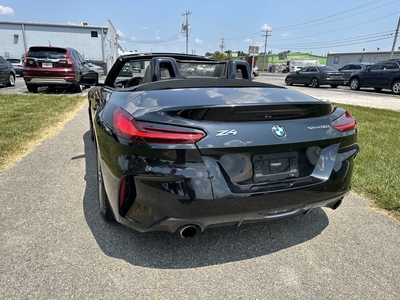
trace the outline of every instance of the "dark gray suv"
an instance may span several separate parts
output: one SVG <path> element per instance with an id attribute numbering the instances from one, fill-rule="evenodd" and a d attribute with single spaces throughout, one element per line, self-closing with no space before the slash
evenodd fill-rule
<path id="1" fill-rule="evenodd" d="M 380 91 L 383 89 L 391 89 L 392 93 L 396 94 L 400 94 L 400 59 L 392 59 L 384 61 L 378 62 L 369 67 L 364 70 L 353 73 L 352 74 L 349 80 L 349 85 L 352 90 L 358 90 L 362 87 L 373 87 L 376 91 Z"/>
<path id="2" fill-rule="evenodd" d="M 344 84 L 347 85 L 352 74 L 353 73 L 357 71 L 364 70 L 368 67 L 372 65 L 372 63 L 368 62 L 357 62 L 353 63 L 350 63 L 345 65 L 339 69 L 337 70 L 344 74 Z"/>

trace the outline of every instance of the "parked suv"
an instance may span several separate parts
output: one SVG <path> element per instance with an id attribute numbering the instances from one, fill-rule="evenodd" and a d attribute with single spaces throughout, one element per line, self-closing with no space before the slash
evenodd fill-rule
<path id="1" fill-rule="evenodd" d="M 81 86 L 79 82 L 81 75 L 88 73 L 90 71 L 80 53 L 72 48 L 66 48 L 46 46 L 36 46 L 30 47 L 25 55 L 24 72 L 24 80 L 29 92 L 37 92 L 38 88 L 46 86 L 57 88 L 57 87 L 73 89 L 76 92 L 81 92 Z"/>
<path id="2" fill-rule="evenodd" d="M 372 65 L 372 63 L 368 62 L 357 62 L 353 63 L 350 63 L 345 65 L 339 69 L 337 70 L 344 74 L 344 84 L 347 85 L 352 74 L 353 73 L 357 71 L 364 70 L 368 67 Z"/>
<path id="3" fill-rule="evenodd" d="M 355 72 L 351 76 L 349 81 L 349 85 L 352 90 L 358 90 L 362 87 L 373 87 L 376 91 L 380 91 L 383 89 L 391 89 L 392 93 L 396 94 L 400 94 L 400 59 L 392 59 L 384 61 L 378 62 L 369 67 L 364 70 Z"/>
<path id="4" fill-rule="evenodd" d="M 8 86 L 14 86 L 15 84 L 15 71 L 13 67 L 7 60 L 0 56 L 0 84 L 4 84 Z"/>

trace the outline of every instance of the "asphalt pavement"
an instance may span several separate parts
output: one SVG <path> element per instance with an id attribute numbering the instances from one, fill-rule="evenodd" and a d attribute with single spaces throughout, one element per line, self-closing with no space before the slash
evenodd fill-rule
<path id="1" fill-rule="evenodd" d="M 115 223 L 104 223 L 98 211 L 95 150 L 90 138 L 85 105 L 56 135 L 44 141 L 17 164 L 0 174 L 0 299 L 375 299 L 400 299 L 400 224 L 372 208 L 367 201 L 351 193 L 337 210 L 317 209 L 305 215 L 262 223 L 247 224 L 242 226 L 210 229 L 191 239 L 181 239 L 179 235 L 160 232 L 141 234 Z M 383 94 L 388 101 L 400 100 L 398 96 Z M 331 93 L 346 94 L 340 88 Z M 303 92 L 318 90 L 303 88 Z"/>

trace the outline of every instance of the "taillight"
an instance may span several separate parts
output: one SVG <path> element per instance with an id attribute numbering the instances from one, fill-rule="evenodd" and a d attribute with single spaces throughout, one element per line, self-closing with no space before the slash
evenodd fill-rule
<path id="1" fill-rule="evenodd" d="M 59 60 L 58 64 L 59 63 L 71 65 L 75 64 L 74 63 L 74 62 L 69 55 L 68 51 L 67 53 L 66 51 L 66 59 L 64 60 Z"/>
<path id="2" fill-rule="evenodd" d="M 113 118 L 113 125 L 115 134 L 123 138 L 134 142 L 147 143 L 179 144 L 194 144 L 206 135 L 204 132 L 196 130 L 194 131 L 189 131 L 161 128 L 157 128 L 139 125 L 129 113 L 119 107 L 114 113 Z"/>
<path id="3" fill-rule="evenodd" d="M 334 128 L 342 132 L 345 132 L 350 131 L 356 129 L 356 121 L 354 117 L 347 111 L 343 114 L 343 115 L 334 121 L 332 125 L 333 125 Z"/>
<path id="4" fill-rule="evenodd" d="M 25 66 L 27 63 L 28 58 L 29 54 L 29 49 L 25 54 L 24 61 Z"/>

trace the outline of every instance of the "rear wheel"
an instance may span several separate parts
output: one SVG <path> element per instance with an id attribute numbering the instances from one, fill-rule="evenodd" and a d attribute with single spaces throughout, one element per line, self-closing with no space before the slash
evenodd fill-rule
<path id="1" fill-rule="evenodd" d="M 360 83 L 358 79 L 359 78 L 354 78 L 350 80 L 349 85 L 352 90 L 359 90 L 360 88 Z"/>
<path id="2" fill-rule="evenodd" d="M 312 78 L 311 82 L 311 86 L 314 88 L 320 87 L 319 86 L 319 82 L 317 78 Z"/>
<path id="3" fill-rule="evenodd" d="M 292 80 L 293 79 L 289 76 L 287 77 L 286 77 L 285 81 L 286 85 L 290 86 L 293 85 Z"/>
<path id="4" fill-rule="evenodd" d="M 391 89 L 393 94 L 400 94 L 400 81 L 395 81 L 393 84 Z"/>
<path id="5" fill-rule="evenodd" d="M 32 93 L 37 93 L 38 89 L 38 86 L 28 84 L 27 87 L 28 91 Z"/>
<path id="6" fill-rule="evenodd" d="M 115 220 L 114 219 L 109 202 L 104 186 L 103 178 L 100 161 L 100 154 L 98 150 L 97 152 L 97 176 L 98 192 L 100 211 L 100 213 L 104 220 L 109 221 Z"/>
<path id="7" fill-rule="evenodd" d="M 375 91 L 379 92 L 383 89 L 381 88 L 379 88 L 375 87 L 374 88 Z"/>
<path id="8" fill-rule="evenodd" d="M 5 85 L 10 86 L 14 86 L 15 84 L 15 78 L 14 74 L 10 73 L 12 74 L 9 74 L 8 83 Z"/>
<path id="9" fill-rule="evenodd" d="M 333 84 L 329 86 L 331 86 L 331 88 L 337 88 L 339 86 L 337 84 Z"/>
<path id="10" fill-rule="evenodd" d="M 73 87 L 73 91 L 77 93 L 81 93 L 82 92 L 82 88 L 80 84 L 78 83 L 79 84 L 75 84 Z"/>

